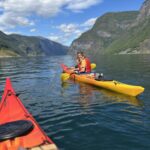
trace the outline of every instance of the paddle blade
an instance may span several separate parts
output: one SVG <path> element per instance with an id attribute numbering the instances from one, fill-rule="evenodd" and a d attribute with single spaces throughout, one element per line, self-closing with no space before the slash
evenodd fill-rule
<path id="1" fill-rule="evenodd" d="M 95 63 L 91 63 L 91 69 L 95 69 L 96 68 L 96 64 Z"/>
<path id="2" fill-rule="evenodd" d="M 62 73 L 61 76 L 61 80 L 64 81 L 68 80 L 70 76 L 68 73 Z"/>

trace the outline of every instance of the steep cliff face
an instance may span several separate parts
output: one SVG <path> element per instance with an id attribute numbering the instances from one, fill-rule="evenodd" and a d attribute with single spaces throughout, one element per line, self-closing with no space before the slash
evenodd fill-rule
<path id="1" fill-rule="evenodd" d="M 121 53 L 119 54 L 134 53 L 150 53 L 150 43 L 149 45 L 150 39 L 150 0 L 146 0 L 143 4 L 140 10 L 140 11 L 125 12 L 111 13 L 104 14 L 104 15 L 98 18 L 92 29 L 84 33 L 77 39 L 73 41 L 70 47 L 69 52 L 71 53 L 75 53 L 77 49 L 78 50 L 83 50 L 87 53 L 91 55 L 104 54 L 116 54 Z"/>
<path id="2" fill-rule="evenodd" d="M 1 58 L 3 56 L 40 56 L 57 55 L 61 55 L 66 54 L 68 49 L 67 47 L 55 42 L 54 42 L 42 37 L 33 37 L 18 35 L 17 34 L 7 35 L 0 31 L 0 54 Z"/>
<path id="3" fill-rule="evenodd" d="M 139 22 L 144 21 L 144 20 L 149 18 L 150 16 L 150 0 L 145 0 L 145 1 L 142 6 L 140 10 L 140 12 L 137 18 L 138 23 Z"/>

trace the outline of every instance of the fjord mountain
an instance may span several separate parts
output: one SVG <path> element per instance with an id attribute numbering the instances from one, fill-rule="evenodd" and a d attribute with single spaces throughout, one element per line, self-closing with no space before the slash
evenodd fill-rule
<path id="1" fill-rule="evenodd" d="M 54 42 L 42 37 L 30 36 L 26 36 L 15 34 L 7 35 L 4 33 L 0 31 L 0 55 L 1 57 L 8 56 L 41 56 L 58 55 L 63 55 L 67 53 L 68 47 L 62 45 L 58 43 Z"/>
<path id="2" fill-rule="evenodd" d="M 136 53 L 145 54 L 150 53 L 150 0 L 146 0 L 139 11 L 116 12 L 108 13 L 107 13 L 97 19 L 96 22 L 92 28 L 88 31 L 84 33 L 77 39 L 73 41 L 70 47 L 69 52 L 70 53 L 74 53 L 78 50 L 82 50 L 87 52 L 86 53 L 91 55 L 104 54 L 138 54 Z"/>

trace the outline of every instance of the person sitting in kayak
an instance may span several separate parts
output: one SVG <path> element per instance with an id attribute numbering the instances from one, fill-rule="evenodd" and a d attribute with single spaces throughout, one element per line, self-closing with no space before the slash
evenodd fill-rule
<path id="1" fill-rule="evenodd" d="M 78 52 L 77 55 L 77 62 L 78 60 L 77 64 L 78 62 L 77 66 L 79 66 L 74 70 L 77 71 L 80 73 L 91 73 L 91 64 L 89 58 L 86 57 L 83 52 Z"/>

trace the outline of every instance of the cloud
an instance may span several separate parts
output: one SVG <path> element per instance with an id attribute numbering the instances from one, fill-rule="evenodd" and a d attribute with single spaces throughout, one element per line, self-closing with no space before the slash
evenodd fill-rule
<path id="1" fill-rule="evenodd" d="M 76 12 L 81 11 L 88 8 L 101 2 L 103 1 L 101 0 L 73 0 L 69 2 L 67 8 L 68 9 L 69 9 Z"/>
<path id="2" fill-rule="evenodd" d="M 31 31 L 29 32 L 35 32 L 37 30 L 34 28 L 29 30 Z"/>
<path id="3" fill-rule="evenodd" d="M 7 13 L 4 14 L 0 16 L 0 28 L 5 29 L 9 29 L 14 28 L 19 25 L 20 26 L 29 26 L 34 25 L 34 22 L 29 20 L 28 18 L 25 18 L 18 15 L 16 16 L 15 14 L 7 12 Z"/>
<path id="4" fill-rule="evenodd" d="M 39 17 L 39 16 L 46 17 L 51 17 L 57 15 L 61 12 L 66 10 L 67 9 L 74 12 L 79 11 L 81 11 L 90 7 L 97 4 L 98 3 L 102 2 L 102 0 L 0 0 L 0 25 L 1 29 L 4 23 L 5 24 L 5 28 L 13 28 L 19 25 L 20 26 L 27 26 L 34 25 L 35 23 L 35 21 L 31 19 L 35 15 Z"/>
<path id="5" fill-rule="evenodd" d="M 15 0 L 2 0 L 4 1 L 0 1 L 0 7 L 1 11 L 0 18 L 0 30 L 1 28 L 4 29 L 8 29 L 15 28 L 17 26 L 29 26 L 34 25 L 34 21 L 33 21 L 29 19 L 30 13 L 32 9 L 31 8 L 32 5 L 31 5 L 30 1 L 26 1 L 26 4 L 25 1 Z"/>
<path id="6" fill-rule="evenodd" d="M 76 28 L 77 30 L 78 25 L 76 24 L 71 23 L 69 24 L 62 24 L 59 26 L 56 27 L 62 31 L 62 32 L 66 33 L 70 33 L 75 32 Z"/>
<path id="7" fill-rule="evenodd" d="M 64 43 L 68 45 L 69 43 L 70 45 L 70 41 L 72 41 L 75 37 L 79 36 L 82 32 L 80 29 L 79 25 L 74 23 L 71 23 L 67 24 L 61 24 L 58 26 L 56 26 L 56 29 L 60 30 L 58 31 L 59 35 L 57 35 L 53 36 L 53 35 L 49 37 L 50 39 L 55 41 L 58 42 Z"/>
<path id="8" fill-rule="evenodd" d="M 11 13 L 20 15 L 25 16 L 31 15 L 32 13 L 42 16 L 52 16 L 56 14 L 60 11 L 60 7 L 65 3 L 63 2 L 67 0 L 55 0 L 55 2 L 52 0 L 3 0 L 5 1 L 0 1 L 0 8 L 3 9 L 4 12 L 11 12 Z"/>
<path id="9" fill-rule="evenodd" d="M 1 0 L 0 3 L 0 10 L 2 10 L 5 12 L 17 13 L 18 15 L 22 15 L 27 16 L 25 15 L 30 15 L 33 13 L 42 16 L 52 16 L 56 15 L 60 12 L 64 10 L 64 8 L 73 11 L 83 10 L 88 8 L 101 2 L 103 1 L 101 0 Z"/>
<path id="10" fill-rule="evenodd" d="M 74 39 L 78 37 L 84 32 L 90 29 L 94 24 L 96 20 L 96 18 L 91 18 L 89 19 L 84 22 L 80 24 L 73 23 L 65 24 L 65 23 L 55 27 L 55 28 L 59 30 L 59 32 L 58 30 L 59 35 L 55 34 L 56 35 L 52 34 L 50 35 L 52 36 L 47 37 L 50 39 L 54 41 L 63 43 L 67 45 L 69 45 L 72 41 Z"/>
<path id="11" fill-rule="evenodd" d="M 62 41 L 62 39 L 63 41 L 62 36 L 56 35 L 58 36 L 51 34 L 53 35 L 51 35 L 48 37 L 47 38 L 53 41 L 58 42 Z"/>
<path id="12" fill-rule="evenodd" d="M 14 31 L 3 30 L 3 34 L 4 33 L 8 35 L 15 34 L 23 34 L 21 32 L 17 31 L 14 32 Z"/>
<path id="13" fill-rule="evenodd" d="M 72 35 L 72 36 L 65 34 L 61 34 L 59 35 L 51 35 L 47 37 L 49 39 L 56 42 L 60 43 L 64 45 L 68 45 L 69 46 L 72 41 L 73 40 L 75 36 Z"/>
<path id="14" fill-rule="evenodd" d="M 91 18 L 89 19 L 85 22 L 81 25 L 83 26 L 88 27 L 90 26 L 93 26 L 94 25 L 97 18 Z"/>

